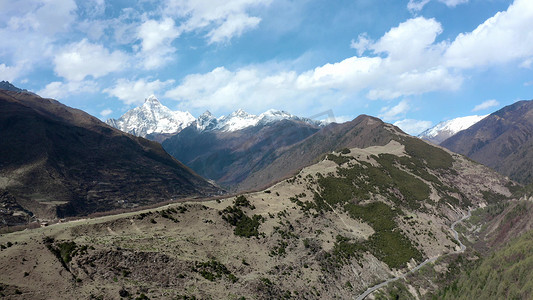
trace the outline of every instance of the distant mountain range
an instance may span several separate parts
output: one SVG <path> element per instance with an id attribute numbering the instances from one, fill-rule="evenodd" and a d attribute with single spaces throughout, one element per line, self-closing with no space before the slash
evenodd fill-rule
<path id="1" fill-rule="evenodd" d="M 160 103 L 156 97 L 153 95 L 146 99 L 143 105 L 130 110 L 118 119 L 110 119 L 105 122 L 116 128 L 128 133 L 158 141 L 162 141 L 173 135 L 178 133 L 189 126 L 195 127 L 197 131 L 202 132 L 206 131 L 233 132 L 249 127 L 266 125 L 275 122 L 283 120 L 291 120 L 304 122 L 314 126 L 323 126 L 323 122 L 295 116 L 283 111 L 275 110 L 269 110 L 259 115 L 250 114 L 240 109 L 228 115 L 217 118 L 208 111 L 205 112 L 196 119 L 188 112 L 177 111 L 173 111 Z"/>
<path id="2" fill-rule="evenodd" d="M 460 117 L 445 121 L 439 123 L 433 127 L 426 130 L 417 136 L 418 137 L 431 142 L 438 145 L 445 140 L 459 132 L 468 128 L 474 124 L 478 122 L 487 116 L 487 115 L 480 116 L 476 115 L 471 115 L 473 116 Z"/>
<path id="3" fill-rule="evenodd" d="M 160 103 L 155 97 L 151 95 L 142 106 L 129 111 L 117 120 L 107 120 L 108 124 L 127 132 L 161 142 L 165 150 L 199 174 L 214 181 L 232 191 L 240 191 L 259 188 L 289 175 L 296 170 L 314 162 L 321 153 L 332 151 L 345 147 L 367 147 L 368 143 L 356 143 L 352 140 L 340 141 L 335 139 L 338 130 L 342 131 L 345 125 L 333 124 L 329 126 L 322 122 L 298 117 L 282 111 L 270 110 L 258 115 L 252 115 L 240 109 L 228 115 L 217 118 L 208 111 L 195 119 L 189 112 L 172 111 Z M 521 169 L 528 168 L 528 158 L 522 164 L 522 159 L 529 154 L 523 154 L 501 163 L 503 153 L 497 156 L 475 154 L 473 150 L 463 151 L 459 148 L 472 141 L 461 141 L 461 146 L 452 146 L 450 141 L 442 145 L 453 151 L 457 151 L 496 169 L 520 182 L 526 183 L 530 182 L 529 172 Z M 442 122 L 422 133 L 418 137 L 436 144 L 440 144 L 490 117 L 474 115 Z M 527 134 L 519 129 L 516 134 L 525 134 L 515 141 L 510 141 L 508 145 L 513 145 L 527 138 Z M 516 119 L 518 123 L 529 121 Z M 357 130 L 368 130 L 367 126 Z M 382 122 L 374 118 L 372 122 Z"/>
<path id="4" fill-rule="evenodd" d="M 341 124 L 332 123 L 324 127 L 320 127 L 299 121 L 285 120 L 274 122 L 264 126 L 252 126 L 244 129 L 231 132 L 207 131 L 197 130 L 193 125 L 163 142 L 165 150 L 203 176 L 213 180 L 230 191 L 243 191 L 261 189 L 293 174 L 302 168 L 318 162 L 325 153 L 342 149 L 357 147 L 362 148 L 371 146 L 384 145 L 391 141 L 392 135 L 388 129 L 401 132 L 402 131 L 376 118 L 362 115 L 352 121 Z"/>
<path id="5" fill-rule="evenodd" d="M 299 117 L 286 112 L 272 109 L 258 115 L 250 114 L 241 109 L 222 117 L 215 117 L 211 112 L 207 111 L 195 119 L 188 112 L 172 111 L 160 103 L 155 97 L 151 95 L 142 106 L 130 110 L 117 120 L 111 119 L 106 123 L 126 132 L 160 142 L 166 151 L 204 177 L 215 181 L 220 185 L 231 191 L 237 191 L 240 183 L 267 166 L 293 145 L 305 139 L 325 126 L 325 122 Z M 245 188 L 254 188 L 270 183 L 269 178 L 250 185 Z"/>
<path id="6" fill-rule="evenodd" d="M 528 101 L 520 101 L 505 107 L 497 111 L 465 130 L 460 132 L 441 143 L 442 146 L 458 153 L 463 154 L 476 161 L 484 164 L 493 168 L 499 172 L 521 183 L 533 183 L 533 100 Z"/>
<path id="7" fill-rule="evenodd" d="M 32 215 L 42 218 L 50 218 L 88 214 L 93 212 L 151 204 L 176 198 L 205 196 L 217 194 L 220 190 L 193 172 L 187 167 L 166 153 L 158 143 L 124 133 L 111 127 L 82 111 L 68 107 L 54 100 L 42 98 L 34 94 L 18 90 L 0 90 L 0 195 L 0 199 L 12 209 L 2 210 L 3 220 L 9 220 L 8 216 L 23 215 L 26 222 Z"/>
<path id="8" fill-rule="evenodd" d="M 106 121 L 106 123 L 118 129 L 131 134 L 142 137 L 146 137 L 151 134 L 165 134 L 178 132 L 192 123 L 195 119 L 189 112 L 173 111 L 160 103 L 154 95 L 146 98 L 143 105 L 130 110 L 118 119 L 110 119 Z"/>

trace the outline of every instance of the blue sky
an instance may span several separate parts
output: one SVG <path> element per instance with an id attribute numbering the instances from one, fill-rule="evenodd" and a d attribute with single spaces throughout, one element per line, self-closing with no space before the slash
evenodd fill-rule
<path id="1" fill-rule="evenodd" d="M 241 108 L 256 115 L 271 108 L 284 110 L 300 116 L 311 116 L 332 110 L 338 122 L 350 120 L 361 114 L 377 116 L 414 134 L 441 121 L 460 116 L 489 113 L 516 101 L 533 98 L 533 0 L 334 0 L 168 0 L 164 1 L 48 0 L 0 1 L 0 79 L 83 110 L 102 119 L 117 118 L 129 109 L 142 104 L 147 96 L 154 93 L 163 104 L 174 110 L 188 110 L 196 117 L 207 109 L 219 117 Z"/>

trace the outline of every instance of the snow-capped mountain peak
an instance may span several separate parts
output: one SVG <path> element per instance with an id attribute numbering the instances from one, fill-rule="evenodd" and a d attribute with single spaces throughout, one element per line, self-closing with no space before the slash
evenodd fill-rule
<path id="1" fill-rule="evenodd" d="M 196 119 L 188 112 L 178 111 L 173 111 L 159 102 L 155 95 L 151 95 L 145 99 L 143 105 L 130 110 L 123 115 L 118 119 L 110 119 L 106 121 L 109 125 L 126 132 L 139 136 L 145 137 L 150 134 L 154 133 L 163 134 L 169 134 L 176 133 L 191 125 L 198 131 L 214 131 L 229 132 L 241 130 L 245 128 L 253 126 L 265 125 L 283 120 L 292 120 L 304 122 L 316 126 L 324 126 L 324 122 L 298 117 L 287 112 L 273 109 L 271 109 L 259 115 L 249 114 L 241 108 L 227 115 L 217 118 L 211 112 L 207 110 Z"/>
<path id="2" fill-rule="evenodd" d="M 259 122 L 258 116 L 248 113 L 241 109 L 240 109 L 226 116 L 223 116 L 217 119 L 217 124 L 215 129 L 221 131 L 235 131 L 243 129 L 247 127 L 254 126 Z"/>
<path id="3" fill-rule="evenodd" d="M 216 127 L 217 123 L 217 119 L 210 111 L 206 110 L 205 112 L 196 119 L 196 127 L 198 131 L 203 131 L 210 130 Z"/>
<path id="4" fill-rule="evenodd" d="M 249 114 L 242 109 L 238 109 L 238 110 L 230 114 L 232 115 L 232 116 L 244 118 L 251 116 L 254 116 L 250 114 Z"/>
<path id="5" fill-rule="evenodd" d="M 161 105 L 161 104 L 157 98 L 156 97 L 156 96 L 152 94 L 151 96 L 150 94 L 150 96 L 146 98 L 144 103 L 150 105 Z"/>
<path id="6" fill-rule="evenodd" d="M 305 122 L 312 125 L 319 126 L 325 125 L 324 122 L 298 117 L 287 112 L 273 109 L 271 109 L 259 115 L 250 114 L 241 109 L 239 109 L 223 117 L 215 118 L 208 110 L 196 120 L 196 128 L 200 131 L 213 130 L 227 132 L 241 130 L 245 128 L 253 126 L 264 125 L 283 120 L 292 120 Z"/>
<path id="7" fill-rule="evenodd" d="M 108 124 L 123 131 L 139 136 L 145 137 L 149 134 L 154 133 L 175 133 L 190 125 L 195 119 L 189 112 L 173 111 L 159 102 L 159 101 L 153 94 L 147 98 L 142 106 L 130 110 L 118 119 L 111 119 L 107 121 Z"/>
<path id="8" fill-rule="evenodd" d="M 259 118 L 263 120 L 275 121 L 285 119 L 292 119 L 297 118 L 297 117 L 288 113 L 287 112 L 278 110 L 271 109 L 259 115 Z"/>
<path id="9" fill-rule="evenodd" d="M 465 130 L 486 117 L 488 115 L 473 115 L 471 116 L 461 117 L 438 123 L 436 126 L 432 127 L 421 133 L 418 137 L 432 142 L 436 144 L 439 144 L 448 138 L 463 130 Z"/>

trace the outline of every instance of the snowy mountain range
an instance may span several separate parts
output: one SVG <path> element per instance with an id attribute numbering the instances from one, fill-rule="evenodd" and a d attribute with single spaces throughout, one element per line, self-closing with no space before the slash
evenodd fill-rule
<path id="1" fill-rule="evenodd" d="M 468 128 L 486 117 L 487 115 L 473 115 L 471 116 L 461 117 L 445 121 L 439 123 L 435 126 L 426 130 L 417 136 L 418 137 L 431 142 L 435 144 L 440 144 L 445 140 L 459 132 Z"/>
<path id="2" fill-rule="evenodd" d="M 190 125 L 195 119 L 189 112 L 173 111 L 160 103 L 156 97 L 153 95 L 146 99 L 143 105 L 135 108 L 128 111 L 118 119 L 110 119 L 106 121 L 106 123 L 122 131 L 138 136 L 145 137 L 149 134 L 156 133 L 175 133 Z"/>
<path id="3" fill-rule="evenodd" d="M 196 119 L 188 112 L 173 111 L 160 103 L 155 96 L 152 95 L 146 99 L 142 106 L 130 110 L 118 119 L 110 119 L 105 122 L 116 128 L 134 135 L 145 137 L 151 134 L 172 134 L 177 133 L 189 126 L 194 126 L 199 132 L 208 131 L 214 131 L 229 132 L 241 130 L 248 127 L 254 126 L 265 125 L 282 120 L 292 120 L 304 122 L 316 126 L 324 126 L 326 123 L 322 121 L 318 121 L 306 118 L 301 118 L 283 111 L 271 109 L 259 115 L 250 114 L 240 109 L 228 115 L 217 118 L 209 111 L 205 112 Z"/>
<path id="4" fill-rule="evenodd" d="M 250 114 L 240 109 L 230 114 L 217 118 L 208 111 L 199 116 L 195 123 L 196 129 L 199 131 L 215 131 L 230 132 L 244 129 L 245 128 L 253 126 L 266 125 L 277 121 L 286 120 L 290 120 L 301 121 L 312 125 L 319 126 L 325 125 L 323 121 L 318 121 L 306 118 L 301 118 L 283 111 L 271 109 L 259 115 Z"/>

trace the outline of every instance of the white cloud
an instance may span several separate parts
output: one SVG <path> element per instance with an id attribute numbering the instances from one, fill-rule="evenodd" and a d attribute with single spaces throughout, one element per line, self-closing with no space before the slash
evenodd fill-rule
<path id="1" fill-rule="evenodd" d="M 460 4 L 468 3 L 470 1 L 468 0 L 439 0 L 439 2 L 441 2 L 445 4 L 449 7 L 454 7 Z"/>
<path id="2" fill-rule="evenodd" d="M 477 27 L 474 31 L 467 33 L 459 34 L 449 47 L 446 52 L 444 57 L 448 66 L 462 68 L 469 68 L 504 63 L 519 59 L 530 58 L 533 54 L 533 1 L 529 0 L 516 0 L 507 10 L 496 14 Z"/>
<path id="3" fill-rule="evenodd" d="M 413 18 L 401 23 L 396 27 L 391 28 L 384 36 L 370 47 L 377 53 L 388 53 L 391 59 L 396 60 L 409 58 L 409 64 L 416 58 L 424 60 L 429 55 L 438 56 L 442 49 L 443 45 L 433 45 L 436 38 L 443 30 L 441 24 L 434 19 L 427 19 L 423 17 Z M 419 55 L 425 55 L 422 57 Z"/>
<path id="4" fill-rule="evenodd" d="M 340 62 L 331 64 L 329 63 L 309 71 L 305 72 L 298 76 L 297 81 L 297 88 L 301 89 L 322 88 L 340 88 L 356 90 L 356 91 L 364 88 L 377 79 L 378 74 L 383 65 L 383 60 L 379 57 L 350 57 Z"/>
<path id="5" fill-rule="evenodd" d="M 456 90 L 462 84 L 462 77 L 439 65 L 443 44 L 434 44 L 435 37 L 442 31 L 440 24 L 432 19 L 416 18 L 407 21 L 392 29 L 375 43 L 368 42 L 368 48 L 377 54 L 373 56 L 351 57 L 335 63 L 330 63 L 299 73 L 293 71 L 273 70 L 264 65 L 251 66 L 232 71 L 222 67 L 216 68 L 207 73 L 189 75 L 175 88 L 167 92 L 167 97 L 190 104 L 194 107 L 208 107 L 212 109 L 239 107 L 264 107 L 271 103 L 286 102 L 289 98 L 294 106 L 312 102 L 325 104 L 333 99 L 338 103 L 360 92 L 367 91 L 367 97 L 371 99 L 390 99 L 439 90 Z"/>
<path id="6" fill-rule="evenodd" d="M 75 11 L 77 7 L 75 1 L 71 0 L 44 1 L 42 0 L 23 0 L 21 1 L 9 1 L 10 4 L 1 8 L 8 10 L 4 13 L 11 15 L 7 23 L 11 30 L 20 32 L 29 31 L 35 31 L 42 35 L 50 37 L 59 32 L 66 31 L 75 19 Z"/>
<path id="7" fill-rule="evenodd" d="M 364 52 L 369 49 L 369 47 L 372 43 L 372 42 L 368 37 L 367 33 L 363 33 L 358 36 L 358 38 L 357 42 L 354 40 L 351 41 L 350 47 L 357 50 L 359 56 L 363 55 Z"/>
<path id="8" fill-rule="evenodd" d="M 413 13 L 421 11 L 425 5 L 429 3 L 432 0 L 409 0 L 407 7 Z M 443 3 L 449 7 L 454 7 L 460 4 L 466 3 L 470 0 L 437 0 L 442 3 Z"/>
<path id="9" fill-rule="evenodd" d="M 305 94 L 305 91 L 298 91 L 294 89 L 296 78 L 295 72 L 283 72 L 271 74 L 265 69 L 250 67 L 232 72 L 220 66 L 207 74 L 193 74 L 186 77 L 181 85 L 167 92 L 164 96 L 180 101 L 190 107 L 199 108 L 207 107 L 213 111 L 225 109 L 233 110 L 236 107 L 248 109 L 262 110 L 270 108 L 281 99 L 296 99 L 303 94 Z"/>
<path id="10" fill-rule="evenodd" d="M 407 101 L 403 100 L 396 105 L 392 107 L 384 107 L 381 109 L 381 113 L 378 117 L 388 122 L 389 121 L 397 120 L 403 116 L 409 111 L 410 107 Z"/>
<path id="11" fill-rule="evenodd" d="M 351 42 L 351 47 L 356 49 L 361 57 L 353 56 L 338 62 L 325 64 L 306 71 L 298 72 L 277 69 L 273 70 L 266 65 L 254 65 L 235 70 L 229 70 L 223 67 L 216 68 L 206 73 L 189 75 L 175 88 L 167 92 L 166 96 L 197 108 L 203 107 L 232 109 L 237 106 L 258 108 L 267 106 L 271 103 L 282 103 L 294 106 L 313 103 L 323 105 L 333 99 L 339 103 L 348 99 L 361 99 L 357 94 L 362 93 L 369 99 L 393 99 L 436 91 L 454 91 L 460 88 L 464 79 L 462 71 L 473 66 L 456 63 L 453 48 L 463 41 L 480 36 L 476 31 L 458 36 L 454 42 L 436 42 L 437 37 L 443 32 L 442 25 L 434 19 L 417 17 L 405 21 L 392 28 L 374 43 L 367 35 L 360 35 L 356 41 Z M 502 26 L 516 29 L 522 41 L 511 39 L 526 49 L 520 53 L 529 53 L 527 50 L 533 43 L 524 43 L 533 32 L 533 23 L 526 21 L 528 5 L 522 0 L 518 0 L 506 12 L 497 14 L 494 18 L 507 21 L 486 21 L 494 27 Z M 477 66 L 491 65 L 495 60 L 479 59 L 488 55 L 483 50 L 474 47 L 461 52 L 461 57 Z M 383 112 L 383 116 L 391 120 L 402 118 L 403 113 Z M 527 60 L 533 55 L 514 55 L 512 50 L 498 58 L 520 57 Z M 501 30 L 492 27 L 484 38 L 490 40 Z M 516 17 L 516 24 L 510 26 L 510 16 Z M 462 1 L 449 2 L 448 6 L 458 5 Z M 520 6 L 524 12 L 519 13 L 516 6 Z M 492 50 L 488 50 L 490 58 Z"/>
<path id="12" fill-rule="evenodd" d="M 430 2 L 430 0 L 418 0 L 420 1 L 414 0 L 409 0 L 407 7 L 411 12 L 416 12 L 421 11 L 426 4 Z"/>
<path id="13" fill-rule="evenodd" d="M 54 42 L 62 35 L 70 29 L 75 19 L 76 5 L 75 1 L 69 0 L 46 1 L 40 0 L 28 0 L 10 1 L 0 0 L 0 40 L 3 41 L 0 45 L 0 61 L 5 67 L 3 68 L 9 68 L 8 76 L 13 79 L 25 75 L 39 64 L 47 63 L 53 54 Z"/>
<path id="14" fill-rule="evenodd" d="M 176 16 L 187 20 L 180 26 L 184 31 L 207 30 L 208 32 L 206 36 L 210 43 L 226 42 L 248 30 L 255 28 L 261 20 L 258 16 L 249 16 L 249 11 L 255 8 L 268 6 L 273 0 L 234 0 L 222 1 L 200 0 L 168 0 L 165 10 L 165 14 Z"/>
<path id="15" fill-rule="evenodd" d="M 175 26 L 174 20 L 170 18 L 165 18 L 160 22 L 153 20 L 149 20 L 143 23 L 139 28 L 138 36 L 142 41 L 142 51 L 152 51 L 156 50 L 162 46 L 166 46 L 167 43 L 180 35 L 179 30 Z"/>
<path id="16" fill-rule="evenodd" d="M 106 117 L 113 113 L 114 112 L 110 109 L 105 109 L 101 111 L 100 114 L 101 116 L 105 118 Z"/>
<path id="17" fill-rule="evenodd" d="M 388 54 L 383 58 L 379 56 L 352 57 L 337 63 L 325 65 L 304 73 L 299 78 L 299 85 L 334 88 L 356 91 L 368 89 L 367 97 L 371 99 L 391 99 L 403 96 L 420 94 L 432 91 L 443 90 L 456 90 L 462 85 L 462 75 L 450 71 L 440 64 L 442 60 L 441 56 L 445 48 L 445 43 L 434 44 L 435 39 L 442 31 L 441 25 L 433 19 L 419 17 L 406 21 L 391 29 L 375 43 L 370 42 L 365 36 L 360 36 L 358 41 L 353 47 L 359 47 L 359 52 L 369 49 L 378 54 Z"/>
<path id="18" fill-rule="evenodd" d="M 102 91 L 112 96 L 119 98 L 123 102 L 128 105 L 137 105 L 142 104 L 147 97 L 153 94 L 161 94 L 161 91 L 169 85 L 175 82 L 172 80 L 163 81 L 158 80 L 152 81 L 148 81 L 145 79 L 140 79 L 136 81 L 132 81 L 124 79 L 118 79 L 114 87 L 105 89 Z"/>
<path id="19" fill-rule="evenodd" d="M 21 67 L 17 66 L 8 66 L 4 64 L 0 64 L 0 74 L 1 80 L 3 80 L 13 82 L 15 79 L 19 77 L 21 71 Z"/>
<path id="20" fill-rule="evenodd" d="M 99 91 L 98 86 L 95 82 L 91 81 L 84 81 L 68 82 L 64 83 L 64 82 L 55 81 L 47 84 L 45 88 L 37 92 L 40 96 L 47 98 L 60 99 L 73 95 L 85 93 L 94 93 Z"/>
<path id="21" fill-rule="evenodd" d="M 148 20 L 141 24 L 139 27 L 137 35 L 140 40 L 141 38 L 141 56 L 143 59 L 144 68 L 148 69 L 156 69 L 172 59 L 172 54 L 177 50 L 171 46 L 172 41 L 180 35 L 180 30 L 176 27 L 173 19 L 167 17 L 159 22 L 155 20 Z"/>
<path id="22" fill-rule="evenodd" d="M 126 54 L 120 51 L 111 52 L 100 44 L 93 44 L 84 39 L 82 41 L 68 45 L 54 57 L 55 71 L 58 75 L 72 81 L 79 81 L 88 76 L 96 78 L 106 75 L 110 73 L 124 69 L 128 58 Z"/>
<path id="23" fill-rule="evenodd" d="M 472 110 L 472 112 L 474 112 L 484 110 L 489 108 L 498 106 L 499 104 L 500 103 L 496 100 L 492 99 L 490 100 L 488 100 L 480 104 L 475 106 Z"/>
<path id="24" fill-rule="evenodd" d="M 244 31 L 255 28 L 260 23 L 261 19 L 257 17 L 251 17 L 245 14 L 236 14 L 230 16 L 218 27 L 210 31 L 207 35 L 209 39 L 209 43 L 218 43 L 227 41 L 236 36 L 236 37 L 241 36 Z"/>
<path id="25" fill-rule="evenodd" d="M 392 74 L 388 77 L 384 76 L 384 82 L 380 84 L 378 82 L 379 87 L 372 89 L 366 94 L 369 99 L 392 99 L 407 95 L 417 95 L 433 91 L 444 90 L 449 90 L 453 91 L 458 89 L 461 85 L 463 80 L 462 76 L 451 74 L 446 68 L 438 67 L 437 68 L 429 69 L 423 72 L 411 71 L 407 71 L 401 74 Z"/>
<path id="26" fill-rule="evenodd" d="M 405 132 L 411 135 L 415 136 L 419 134 L 432 126 L 432 122 L 428 121 L 409 119 L 403 119 L 405 120 L 401 120 L 397 121 L 393 124 L 401 129 Z"/>

